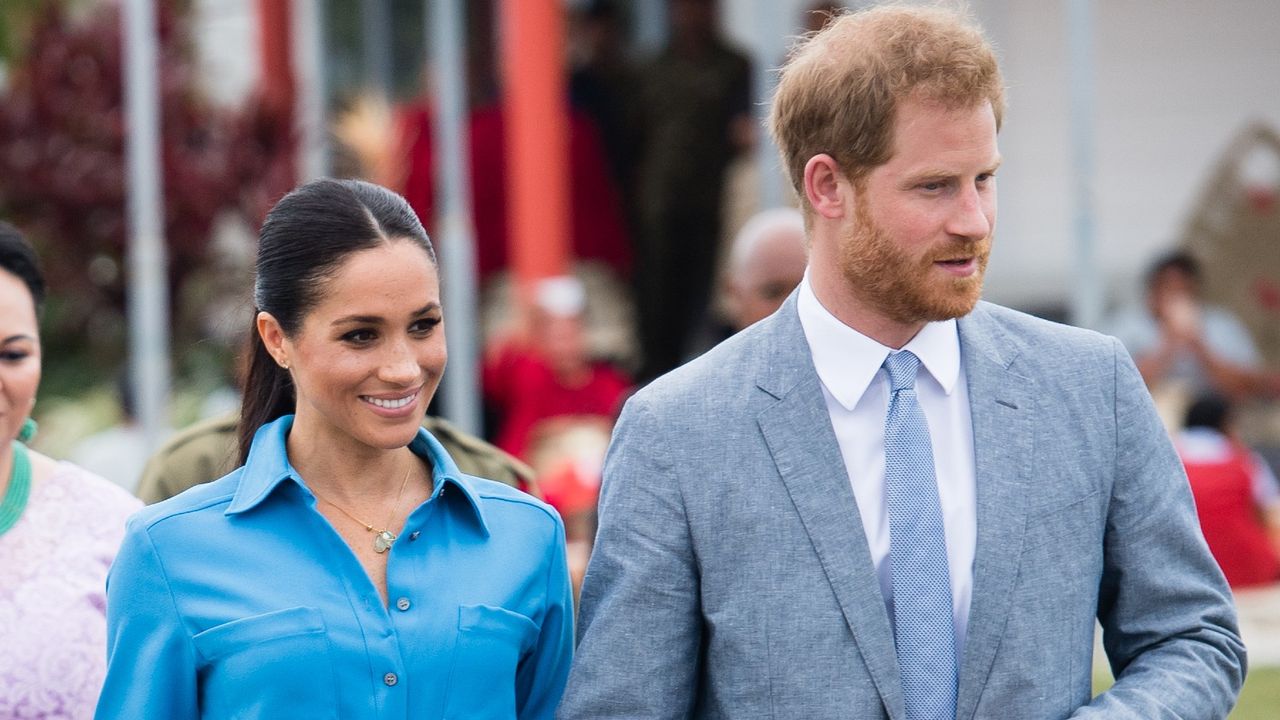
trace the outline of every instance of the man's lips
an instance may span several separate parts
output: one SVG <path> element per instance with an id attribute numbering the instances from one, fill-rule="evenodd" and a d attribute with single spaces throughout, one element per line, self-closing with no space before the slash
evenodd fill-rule
<path id="1" fill-rule="evenodd" d="M 934 265 L 938 266 L 944 270 L 956 276 L 965 277 L 972 275 L 979 270 L 978 256 L 968 256 L 935 260 Z"/>

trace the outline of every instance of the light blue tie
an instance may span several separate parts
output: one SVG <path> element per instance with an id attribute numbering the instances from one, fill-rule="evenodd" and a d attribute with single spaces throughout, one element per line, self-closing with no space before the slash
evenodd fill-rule
<path id="1" fill-rule="evenodd" d="M 890 529 L 890 564 L 892 581 L 895 637 L 907 715 L 908 720 L 954 720 L 957 688 L 957 671 L 950 582 L 943 524 L 928 427 L 914 389 L 920 360 L 909 351 L 890 353 L 883 366 L 889 374 L 891 393 L 885 424 L 885 489 Z"/>

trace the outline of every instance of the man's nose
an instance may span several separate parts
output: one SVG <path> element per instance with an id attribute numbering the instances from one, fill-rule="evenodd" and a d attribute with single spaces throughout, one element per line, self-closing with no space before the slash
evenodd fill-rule
<path id="1" fill-rule="evenodd" d="M 976 241 L 984 239 L 991 234 L 994 217 L 994 190 L 986 190 L 972 186 L 959 194 L 947 227 L 948 232 L 954 236 Z"/>

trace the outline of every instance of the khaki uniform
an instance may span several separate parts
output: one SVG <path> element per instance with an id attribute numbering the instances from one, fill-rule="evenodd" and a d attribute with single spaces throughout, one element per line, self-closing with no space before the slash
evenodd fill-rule
<path id="1" fill-rule="evenodd" d="M 237 414 L 229 414 L 198 422 L 182 430 L 166 441 L 146 464 L 137 491 L 138 497 L 149 505 L 171 497 L 193 486 L 219 478 L 238 466 Z M 533 471 L 518 459 L 436 417 L 426 416 L 422 424 L 444 447 L 461 471 L 468 474 L 501 482 L 537 494 Z"/>

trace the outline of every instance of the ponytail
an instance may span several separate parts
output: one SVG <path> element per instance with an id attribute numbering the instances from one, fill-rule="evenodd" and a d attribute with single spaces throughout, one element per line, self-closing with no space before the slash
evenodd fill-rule
<path id="1" fill-rule="evenodd" d="M 291 377 L 288 371 L 280 367 L 267 350 L 255 324 L 249 333 L 248 354 L 248 367 L 245 380 L 240 420 L 238 425 L 239 455 L 238 464 L 242 465 L 246 462 L 253 437 L 260 427 L 295 410 L 295 400 Z"/>

